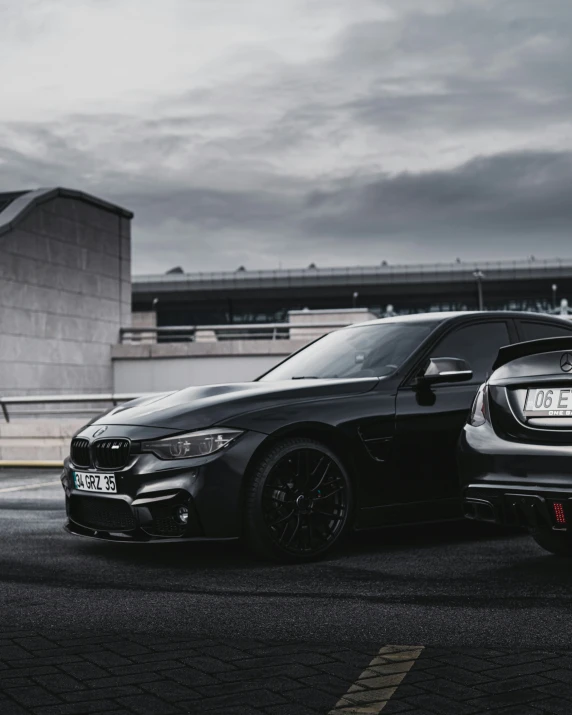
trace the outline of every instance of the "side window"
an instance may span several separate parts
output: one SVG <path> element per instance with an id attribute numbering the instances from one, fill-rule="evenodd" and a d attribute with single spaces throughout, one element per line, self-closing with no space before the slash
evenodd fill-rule
<path id="1" fill-rule="evenodd" d="M 520 321 L 519 327 L 522 340 L 525 341 L 540 339 L 554 337 L 572 336 L 572 322 L 569 328 L 567 325 L 560 325 L 553 323 L 543 323 L 532 321 Z"/>
<path id="2" fill-rule="evenodd" d="M 474 373 L 472 382 L 481 383 L 485 381 L 492 371 L 492 366 L 500 347 L 510 344 L 510 339 L 507 324 L 502 321 L 496 321 L 465 326 L 457 329 L 445 336 L 433 350 L 431 357 L 453 357 L 465 359 Z"/>

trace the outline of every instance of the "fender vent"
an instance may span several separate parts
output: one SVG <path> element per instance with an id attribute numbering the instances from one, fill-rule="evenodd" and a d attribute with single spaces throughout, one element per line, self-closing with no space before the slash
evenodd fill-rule
<path id="1" fill-rule="evenodd" d="M 368 426 L 359 426 L 358 431 L 359 435 L 367 450 L 370 455 L 375 461 L 382 462 L 386 461 L 389 457 L 391 452 L 393 437 L 389 436 L 383 435 L 380 426 L 374 425 Z"/>

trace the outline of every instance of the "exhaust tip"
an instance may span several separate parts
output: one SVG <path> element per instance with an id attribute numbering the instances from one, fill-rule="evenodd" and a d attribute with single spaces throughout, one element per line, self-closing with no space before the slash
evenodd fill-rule
<path id="1" fill-rule="evenodd" d="M 464 502 L 464 514 L 465 518 L 496 523 L 497 521 L 495 510 L 492 504 L 486 500 L 476 499 L 471 499 Z"/>

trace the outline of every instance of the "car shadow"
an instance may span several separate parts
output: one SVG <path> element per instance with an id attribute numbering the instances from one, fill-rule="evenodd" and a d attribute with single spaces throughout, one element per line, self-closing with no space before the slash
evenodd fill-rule
<path id="1" fill-rule="evenodd" d="M 245 568 L 263 570 L 283 568 L 292 568 L 292 565 L 259 559 L 252 555 L 241 541 L 205 541 L 156 544 L 120 544 L 82 540 L 79 547 L 84 553 L 120 563 L 177 570 L 194 569 L 238 569 Z M 297 568 L 323 563 L 332 563 L 349 557 L 387 553 L 411 549 L 429 549 L 439 545 L 456 544 L 493 539 L 523 536 L 523 530 L 501 528 L 494 525 L 459 520 L 452 522 L 387 527 L 351 533 L 341 547 L 321 560 L 297 565 Z"/>
<path id="2" fill-rule="evenodd" d="M 506 579 L 516 582 L 526 582 L 530 587 L 538 586 L 540 595 L 545 591 L 548 584 L 551 588 L 561 585 L 564 589 L 562 596 L 566 599 L 565 607 L 569 609 L 569 594 L 572 572 L 572 558 L 559 556 L 548 553 L 538 546 L 531 544 L 532 550 L 529 558 L 516 561 L 504 567 L 503 572 Z"/>
<path id="3" fill-rule="evenodd" d="M 80 548 L 84 553 L 100 557 L 120 563 L 154 567 L 164 567 L 176 570 L 183 570 L 190 567 L 210 569 L 214 568 L 227 569 L 247 566 L 256 567 L 268 567 L 268 563 L 258 560 L 247 551 L 240 541 L 185 542 L 179 543 L 121 544 L 102 542 L 89 542 L 83 539 Z"/>
<path id="4" fill-rule="evenodd" d="M 439 545 L 458 544 L 489 539 L 504 539 L 526 535 L 526 531 L 522 529 L 504 527 L 489 523 L 463 520 L 454 521 L 390 526 L 374 529 L 354 532 L 349 537 L 340 552 L 346 555 L 371 553 L 383 551 L 391 552 L 413 548 L 417 549 L 432 548 Z"/>

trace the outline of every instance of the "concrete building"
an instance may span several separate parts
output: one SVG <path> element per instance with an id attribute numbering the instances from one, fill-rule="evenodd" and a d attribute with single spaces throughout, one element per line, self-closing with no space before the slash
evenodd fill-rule
<path id="1" fill-rule="evenodd" d="M 500 309 L 550 311 L 564 298 L 572 299 L 572 259 L 539 260 L 531 256 L 525 260 L 484 261 L 477 263 L 456 261 L 451 263 L 398 265 L 381 264 L 330 268 L 311 266 L 305 269 L 251 270 L 194 273 L 172 272 L 161 275 L 135 276 L 133 280 L 133 305 L 135 311 L 149 311 L 155 306 L 158 326 L 211 325 L 286 321 L 289 310 L 310 310 L 366 308 L 382 318 L 390 304 L 397 314 L 442 310 L 471 310 L 480 308 L 480 295 L 484 309 Z"/>
<path id="2" fill-rule="evenodd" d="M 0 194 L 0 395 L 51 394 L 109 392 L 113 385 L 111 354 L 112 346 L 118 342 L 120 327 L 131 323 L 131 285 L 130 230 L 131 212 L 81 192 L 60 188 Z"/>

